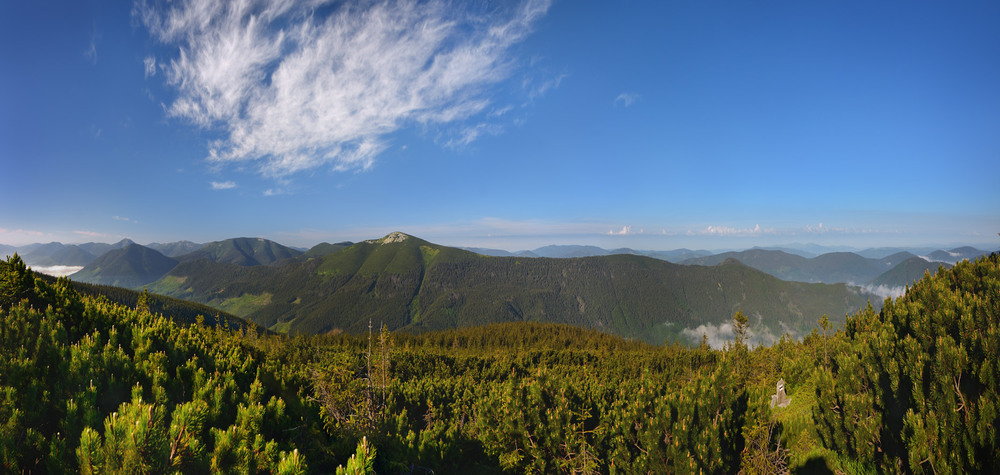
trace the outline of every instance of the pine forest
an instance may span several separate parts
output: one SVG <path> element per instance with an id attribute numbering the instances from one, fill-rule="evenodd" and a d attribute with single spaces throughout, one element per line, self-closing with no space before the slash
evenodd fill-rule
<path id="1" fill-rule="evenodd" d="M 1000 473 L 1000 253 L 926 274 L 901 297 L 868 306 L 837 325 L 840 316 L 814 315 L 818 328 L 800 340 L 785 337 L 768 347 L 747 344 L 747 316 L 737 311 L 731 320 L 737 337 L 723 349 L 644 343 L 570 325 L 516 322 L 419 333 L 391 331 L 377 321 L 362 322 L 363 332 L 285 336 L 206 311 L 202 314 L 143 291 L 124 299 L 36 274 L 16 254 L 0 264 L 0 473 L 407 473 Z"/>

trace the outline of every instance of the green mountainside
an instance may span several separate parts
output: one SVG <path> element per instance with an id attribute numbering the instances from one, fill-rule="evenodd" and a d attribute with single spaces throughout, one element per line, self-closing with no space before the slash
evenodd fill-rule
<path id="1" fill-rule="evenodd" d="M 176 259 L 182 262 L 205 259 L 221 263 L 227 263 L 245 266 L 267 265 L 277 261 L 294 257 L 302 254 L 302 252 L 262 238 L 234 238 L 205 244 L 193 252 L 180 256 Z"/>
<path id="2" fill-rule="evenodd" d="M 134 243 L 123 248 L 110 251 L 92 261 L 79 271 L 72 275 L 73 279 L 82 282 L 130 288 L 139 288 L 160 278 L 177 265 L 177 261 L 147 247 Z"/>
<path id="3" fill-rule="evenodd" d="M 347 241 L 332 244 L 324 242 L 316 245 L 311 248 L 302 255 L 307 258 L 320 257 L 327 255 L 344 248 L 352 245 L 354 243 Z"/>
<path id="4" fill-rule="evenodd" d="M 643 256 L 621 255 L 568 259 L 489 257 L 454 248 L 439 246 L 398 232 L 379 240 L 358 243 L 321 257 L 290 260 L 275 266 L 243 267 L 204 260 L 184 262 L 149 287 L 150 291 L 206 304 L 233 313 L 275 331 L 312 334 L 334 331 L 361 332 L 370 322 L 387 324 L 391 330 L 428 331 L 512 321 L 566 323 L 657 343 L 678 338 L 688 342 L 701 336 L 689 333 L 703 325 L 724 325 L 738 309 L 750 316 L 752 329 L 760 334 L 804 334 L 814 327 L 816 315 L 828 314 L 835 322 L 864 306 L 869 297 L 846 286 L 785 282 L 732 260 L 715 267 L 679 265 Z"/>

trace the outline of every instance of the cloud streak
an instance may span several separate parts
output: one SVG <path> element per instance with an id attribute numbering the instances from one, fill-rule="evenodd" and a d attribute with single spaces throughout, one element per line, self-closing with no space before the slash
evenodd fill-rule
<path id="1" fill-rule="evenodd" d="M 616 107 L 620 105 L 624 107 L 628 107 L 635 103 L 640 97 L 640 95 L 635 93 L 621 93 L 615 98 L 614 103 Z"/>
<path id="2" fill-rule="evenodd" d="M 727 226 L 717 226 L 711 225 L 701 230 L 695 231 L 689 231 L 687 235 L 705 235 L 728 236 L 752 236 L 766 234 L 777 234 L 776 230 L 772 228 L 762 228 L 758 223 L 752 228 L 739 228 Z"/>
<path id="3" fill-rule="evenodd" d="M 236 188 L 236 183 L 232 181 L 228 181 L 220 182 L 212 181 L 210 184 L 212 190 L 226 190 Z"/>
<path id="4" fill-rule="evenodd" d="M 328 164 L 338 170 L 367 169 L 388 145 L 388 135 L 410 124 L 432 125 L 452 123 L 483 112 L 492 104 L 486 87 L 509 77 L 515 65 L 508 50 L 530 33 L 533 23 L 547 12 L 549 0 L 531 0 L 481 11 L 471 10 L 462 2 L 399 0 L 337 4 L 327 1 L 185 0 L 165 5 L 140 4 L 135 12 L 156 40 L 179 51 L 162 66 L 168 84 L 178 92 L 175 100 L 167 106 L 168 116 L 188 120 L 201 128 L 224 131 L 225 137 L 209 145 L 209 160 L 220 163 L 253 162 L 265 176 L 281 177 Z M 466 128 L 456 144 L 475 139 L 482 131 Z M 155 75 L 154 59 L 145 63 L 147 76 Z M 321 18 L 315 12 L 332 10 L 331 14 Z"/>

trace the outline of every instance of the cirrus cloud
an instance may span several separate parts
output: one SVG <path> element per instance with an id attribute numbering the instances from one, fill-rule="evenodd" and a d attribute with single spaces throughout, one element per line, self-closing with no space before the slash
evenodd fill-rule
<path id="1" fill-rule="evenodd" d="M 221 182 L 212 181 L 210 184 L 212 190 L 226 190 L 236 188 L 237 184 L 233 181 L 227 181 Z"/>
<path id="2" fill-rule="evenodd" d="M 629 107 L 639 99 L 640 95 L 636 93 L 621 93 L 615 98 L 614 103 L 616 107 L 620 105 L 625 107 Z"/>
<path id="3" fill-rule="evenodd" d="M 338 170 L 367 169 L 387 146 L 387 135 L 410 124 L 432 125 L 452 123 L 486 111 L 492 102 L 486 87 L 509 77 L 515 65 L 508 50 L 530 33 L 533 23 L 547 12 L 550 0 L 527 0 L 519 4 L 472 10 L 464 2 L 400 0 L 336 2 L 321 0 L 298 2 L 279 0 L 184 0 L 174 3 L 140 3 L 135 13 L 157 41 L 177 49 L 177 54 L 162 63 L 167 83 L 176 90 L 177 96 L 167 107 L 168 116 L 188 120 L 202 129 L 221 130 L 225 137 L 210 144 L 207 158 L 217 163 L 252 162 L 265 176 L 281 177 L 328 164 Z M 476 138 L 478 130 L 466 128 L 458 143 Z M 147 75 L 152 76 L 155 59 L 146 61 Z"/>

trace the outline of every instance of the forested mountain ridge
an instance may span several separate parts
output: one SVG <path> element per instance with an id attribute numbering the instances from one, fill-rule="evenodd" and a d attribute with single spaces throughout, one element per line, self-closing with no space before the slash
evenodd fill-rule
<path id="1" fill-rule="evenodd" d="M 768 273 L 784 280 L 804 282 L 844 283 L 866 283 L 892 267 L 888 263 L 877 259 L 867 259 L 853 253 L 845 252 L 828 253 L 812 258 L 808 258 L 777 250 L 752 249 L 745 251 L 724 253 L 684 260 L 681 264 L 694 265 L 716 265 L 730 258 L 735 259 L 751 267 Z"/>
<path id="2" fill-rule="evenodd" d="M 295 257 L 302 254 L 302 252 L 263 238 L 247 238 L 233 238 L 204 244 L 195 251 L 176 257 L 181 262 L 205 259 L 222 263 L 228 263 L 245 266 L 267 265 L 283 259 Z"/>
<path id="3" fill-rule="evenodd" d="M 937 251 L 919 259 L 924 265 L 913 259 L 918 256 L 904 250 L 881 258 L 868 258 L 852 252 L 832 252 L 809 258 L 779 250 L 753 249 L 737 252 L 728 252 L 682 260 L 681 264 L 696 265 L 716 265 L 731 257 L 749 266 L 785 280 L 804 282 L 847 283 L 854 285 L 870 284 L 897 287 L 908 285 L 923 275 L 923 270 L 936 271 L 941 264 L 948 266 L 963 259 L 973 259 L 988 253 L 970 247 L 965 247 L 946 251 Z M 908 264 L 906 268 L 895 270 L 904 263 Z"/>
<path id="4" fill-rule="evenodd" d="M 150 243 L 146 245 L 148 247 L 158 251 L 168 257 L 175 258 L 195 251 L 202 247 L 205 244 L 196 243 L 184 240 L 185 241 L 181 241 L 166 243 Z"/>
<path id="5" fill-rule="evenodd" d="M 90 473 L 579 473 L 996 473 L 1000 468 L 1000 371 L 1000 254 L 925 276 L 902 298 L 887 301 L 881 312 L 868 308 L 850 317 L 841 330 L 825 324 L 800 342 L 784 339 L 769 347 L 747 348 L 745 315 L 735 314 L 736 340 L 720 351 L 649 345 L 571 326 L 517 322 L 423 334 L 387 333 L 288 338 L 176 322 L 150 311 L 140 300 L 134 308 L 76 293 L 68 279 L 39 279 L 16 257 L 0 264 L 0 470 L 5 472 Z M 791 399 L 788 407 L 768 407 L 779 377 Z"/>
<path id="6" fill-rule="evenodd" d="M 295 333 L 361 332 L 370 321 L 386 324 L 392 330 L 426 331 L 510 321 L 569 323 L 656 343 L 683 337 L 683 332 L 704 325 L 723 325 L 740 308 L 751 317 L 751 326 L 760 332 L 778 336 L 786 332 L 803 334 L 815 326 L 813 315 L 829 314 L 834 321 L 864 306 L 869 297 L 845 286 L 785 282 L 733 261 L 717 267 L 683 266 L 643 256 L 619 255 L 570 259 L 488 257 L 455 248 L 439 246 L 398 232 L 380 240 L 358 243 L 319 257 L 285 261 L 281 265 L 246 267 L 203 261 L 183 262 L 149 288 L 154 292 L 211 305 L 248 319 L 267 328 Z"/>
<path id="7" fill-rule="evenodd" d="M 82 269 L 71 276 L 75 280 L 96 284 L 116 286 L 131 288 L 139 288 L 160 278 L 176 266 L 178 261 L 168 257 L 153 249 L 133 243 L 123 248 L 112 250 L 106 253 L 89 263 Z"/>

